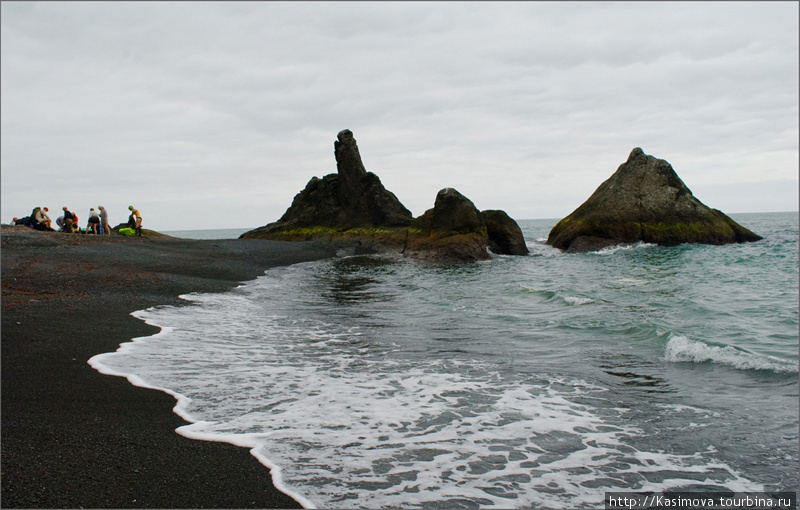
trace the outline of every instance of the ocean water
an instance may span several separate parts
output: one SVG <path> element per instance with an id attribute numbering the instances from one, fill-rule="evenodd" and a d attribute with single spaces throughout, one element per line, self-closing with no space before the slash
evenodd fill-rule
<path id="1" fill-rule="evenodd" d="M 214 240 L 215 239 L 233 239 L 237 238 L 242 234 L 248 231 L 252 230 L 257 227 L 250 228 L 216 229 L 173 230 L 169 231 L 163 231 L 162 233 L 175 237 L 187 239 Z"/>
<path id="2" fill-rule="evenodd" d="M 117 352 L 98 355 L 89 362 L 101 372 L 127 376 L 134 384 L 162 389 L 178 397 L 177 412 L 192 422 L 177 432 L 196 439 L 226 441 L 248 447 L 261 462 L 272 468 L 276 485 L 308 507 L 343 508 L 537 507 L 601 508 L 605 491 L 721 490 L 746 491 L 798 491 L 798 307 L 798 213 L 732 215 L 766 239 L 756 243 L 721 246 L 687 245 L 667 248 L 642 244 L 568 256 L 543 244 L 556 220 L 519 221 L 532 254 L 525 257 L 500 256 L 467 266 L 438 265 L 389 256 L 350 256 L 268 270 L 264 276 L 223 294 L 187 294 L 185 307 L 161 306 L 134 313 L 137 317 L 163 328 L 157 335 L 123 344 Z"/>

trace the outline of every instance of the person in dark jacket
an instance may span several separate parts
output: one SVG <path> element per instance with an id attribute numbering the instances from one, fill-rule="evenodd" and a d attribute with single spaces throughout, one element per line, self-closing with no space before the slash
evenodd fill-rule
<path id="1" fill-rule="evenodd" d="M 75 226 L 74 226 L 77 221 L 77 217 L 74 213 L 70 212 L 66 206 L 62 208 L 64 212 L 64 224 L 65 222 L 64 228 L 65 232 L 74 233 L 75 231 Z"/>

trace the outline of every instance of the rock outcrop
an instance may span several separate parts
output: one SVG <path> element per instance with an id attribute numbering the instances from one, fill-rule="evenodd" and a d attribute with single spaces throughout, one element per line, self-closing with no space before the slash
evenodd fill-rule
<path id="1" fill-rule="evenodd" d="M 337 194 L 338 203 L 342 206 L 343 212 L 342 225 L 349 228 L 386 226 L 390 227 L 407 226 L 411 223 L 412 213 L 404 207 L 394 194 L 385 189 L 377 175 L 371 172 L 367 172 L 363 165 L 357 144 L 350 130 L 343 130 L 337 135 L 338 140 L 333 144 L 339 179 Z"/>
<path id="2" fill-rule="evenodd" d="M 740 225 L 718 210 L 709 208 L 697 199 L 679 177 L 668 162 L 645 154 L 641 148 L 635 148 L 625 163 L 607 180 L 576 210 L 556 224 L 549 234 L 547 244 L 568 252 L 593 251 L 611 245 L 642 242 L 671 246 L 683 243 L 719 244 L 756 241 L 762 238 Z"/>
<path id="3" fill-rule="evenodd" d="M 418 258 L 443 262 L 472 262 L 490 258 L 487 248 L 489 243 L 486 226 L 481 218 L 481 214 L 471 201 L 453 188 L 446 188 L 439 191 L 435 200 L 434 207 L 413 221 L 409 229 L 404 254 Z"/>
<path id="4" fill-rule="evenodd" d="M 245 233 L 239 237 L 284 240 L 315 240 L 355 246 L 359 252 L 394 251 L 408 256 L 451 263 L 470 262 L 490 258 L 487 247 L 497 254 L 526 254 L 527 250 L 518 225 L 502 211 L 479 212 L 471 201 L 452 188 L 443 189 L 437 195 L 434 207 L 415 220 L 394 194 L 385 189 L 376 175 L 365 170 L 358 147 L 351 131 L 343 129 L 334 145 L 338 173 L 319 178 L 313 177 L 302 192 L 296 195 L 290 207 L 278 221 Z"/>
<path id="5" fill-rule="evenodd" d="M 334 149 L 338 173 L 326 175 L 321 179 L 313 176 L 303 191 L 296 195 L 291 206 L 278 221 L 243 234 L 241 238 L 275 238 L 272 234 L 281 234 L 279 238 L 294 237 L 308 237 L 309 233 L 360 231 L 380 228 L 407 227 L 413 219 L 412 213 L 404 207 L 397 197 L 383 186 L 378 176 L 365 170 L 352 131 L 344 130 L 338 134 Z"/>
<path id="6" fill-rule="evenodd" d="M 464 234 L 478 232 L 485 233 L 485 226 L 482 221 L 478 210 L 470 200 L 453 188 L 445 188 L 438 192 L 432 209 L 427 210 L 424 214 L 412 221 L 411 228 L 427 232 L 435 232 L 442 235 Z"/>
<path id="7" fill-rule="evenodd" d="M 496 254 L 519 255 L 527 255 L 529 251 L 519 225 L 502 210 L 485 210 L 480 213 L 482 220 L 486 226 L 490 250 Z"/>

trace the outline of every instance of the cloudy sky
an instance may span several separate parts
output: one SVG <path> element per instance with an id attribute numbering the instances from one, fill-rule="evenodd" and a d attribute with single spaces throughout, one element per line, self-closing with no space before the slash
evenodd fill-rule
<path id="1" fill-rule="evenodd" d="M 439 188 L 454 187 L 483 209 L 503 209 L 516 219 L 561 218 L 576 208 L 625 161 L 634 146 L 669 162 L 698 199 L 727 213 L 798 211 L 798 62 L 798 2 L 551 2 L 3 2 L 0 52 L 2 222 L 27 215 L 37 204 L 57 213 L 66 204 L 85 222 L 89 208 L 106 205 L 113 225 L 126 220 L 130 203 L 141 209 L 145 227 L 160 230 L 255 227 L 277 220 L 311 177 L 336 172 L 333 144 L 340 129 L 353 130 L 365 165 L 417 216 L 432 206 Z"/>

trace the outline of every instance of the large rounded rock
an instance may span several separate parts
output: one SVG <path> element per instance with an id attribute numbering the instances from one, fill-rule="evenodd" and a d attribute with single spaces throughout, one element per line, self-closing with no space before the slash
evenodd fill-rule
<path id="1" fill-rule="evenodd" d="M 496 254 L 511 255 L 527 255 L 529 252 L 521 230 L 518 224 L 502 210 L 483 210 L 480 214 L 482 220 L 486 226 L 490 250 Z"/>
<path id="2" fill-rule="evenodd" d="M 643 242 L 669 246 L 685 243 L 721 244 L 739 242 L 757 241 L 762 238 L 743 227 L 718 210 L 711 209 L 695 198 L 668 162 L 646 154 L 639 148 L 635 148 L 628 158 L 608 180 L 601 184 L 591 197 L 572 213 L 557 223 L 550 233 L 547 244 L 566 251 L 590 251 L 617 244 Z"/>
<path id="3" fill-rule="evenodd" d="M 441 234 L 467 233 L 485 231 L 485 227 L 478 210 L 470 200 L 453 188 L 446 188 L 438 191 L 433 208 L 428 210 L 421 216 L 413 221 L 411 227 L 417 229 L 425 231 L 436 231 Z"/>
<path id="4" fill-rule="evenodd" d="M 453 188 L 445 188 L 438 192 L 433 208 L 414 220 L 410 226 L 404 254 L 417 258 L 450 263 L 461 263 L 487 259 L 491 256 L 487 253 L 488 238 L 486 228 L 478 210 L 470 200 Z"/>

